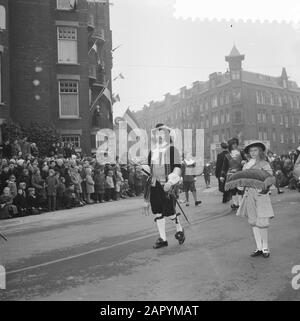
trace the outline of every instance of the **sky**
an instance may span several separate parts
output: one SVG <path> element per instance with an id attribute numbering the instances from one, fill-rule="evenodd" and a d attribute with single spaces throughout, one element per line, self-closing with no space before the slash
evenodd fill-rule
<path id="1" fill-rule="evenodd" d="M 286 67 L 289 78 L 300 84 L 300 9 L 300 0 L 275 0 L 252 0 L 248 2 L 233 0 L 110 0 L 111 27 L 113 40 L 113 48 L 122 45 L 113 52 L 113 78 L 122 73 L 125 79 L 118 79 L 112 82 L 113 94 L 119 94 L 121 101 L 114 104 L 113 111 L 114 117 L 122 116 L 128 107 L 134 111 L 141 109 L 151 101 L 163 100 L 165 93 L 177 94 L 182 86 L 190 87 L 194 81 L 207 81 L 209 73 L 218 72 L 225 72 L 228 66 L 225 59 L 235 44 L 241 54 L 246 54 L 242 69 L 250 71 L 276 76 L 281 74 L 282 67 Z"/>

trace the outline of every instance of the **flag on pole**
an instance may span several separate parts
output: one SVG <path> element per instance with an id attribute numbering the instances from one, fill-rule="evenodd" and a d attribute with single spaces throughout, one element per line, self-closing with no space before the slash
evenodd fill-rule
<path id="1" fill-rule="evenodd" d="M 107 87 L 106 86 L 103 92 L 103 94 L 109 101 L 111 105 L 112 103 L 111 94 Z"/>
<path id="2" fill-rule="evenodd" d="M 111 105 L 112 103 L 110 93 L 110 92 L 107 87 L 109 83 L 109 81 L 107 81 L 105 85 L 96 98 L 92 104 L 90 108 L 90 112 L 92 110 L 98 101 L 101 97 L 102 95 L 106 95 L 105 96 L 109 101 Z"/>
<path id="3" fill-rule="evenodd" d="M 114 104 L 116 102 L 120 102 L 120 98 L 119 94 L 113 94 L 112 97 L 112 103 Z"/>
<path id="4" fill-rule="evenodd" d="M 98 52 L 97 45 L 97 39 L 89 51 L 89 53 L 93 50 L 97 53 Z"/>

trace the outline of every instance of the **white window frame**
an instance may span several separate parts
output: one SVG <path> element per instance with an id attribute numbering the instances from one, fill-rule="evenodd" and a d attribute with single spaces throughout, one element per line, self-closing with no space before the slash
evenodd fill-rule
<path id="1" fill-rule="evenodd" d="M 276 122 L 275 116 L 276 115 L 272 114 L 271 115 L 272 124 L 275 124 Z"/>
<path id="2" fill-rule="evenodd" d="M 57 49 L 58 57 L 57 57 L 59 65 L 60 64 L 78 64 L 78 32 L 77 27 L 60 25 L 61 26 L 57 26 Z M 75 57 L 74 61 L 70 61 L 66 60 L 66 61 L 61 60 L 60 53 L 61 40 L 62 41 L 69 41 L 76 42 L 76 59 Z M 61 27 L 62 28 L 69 29 L 71 29 L 75 31 L 76 40 L 72 39 L 73 40 L 67 39 L 60 39 L 60 35 L 59 37 Z"/>
<path id="3" fill-rule="evenodd" d="M 78 119 L 79 117 L 79 82 L 80 81 L 76 80 L 61 79 L 58 81 L 58 85 L 59 103 L 59 118 L 62 119 Z M 61 93 L 61 83 L 63 82 L 72 82 L 77 84 L 77 115 L 62 115 L 61 95 L 68 95 L 68 93 Z M 75 93 L 71 93 L 69 94 L 73 94 Z"/>
<path id="4" fill-rule="evenodd" d="M 6 30 L 6 8 L 2 5 L 0 5 L 0 22 L 1 22 L 0 26 L 0 30 Z"/>
<path id="5" fill-rule="evenodd" d="M 74 10 L 75 9 L 71 6 L 71 2 L 73 1 L 75 5 L 77 1 L 77 0 L 56 0 L 56 6 L 57 10 L 61 10 L 66 11 Z M 63 4 L 65 1 L 65 4 L 69 4 L 69 7 L 65 6 L 60 6 L 60 2 L 61 3 Z"/>
<path id="6" fill-rule="evenodd" d="M 65 145 L 69 143 L 73 144 L 74 148 L 77 149 L 81 148 L 80 141 L 80 135 L 76 134 L 72 135 L 74 134 L 63 134 L 62 137 L 62 139 L 65 144 Z M 72 138 L 79 138 L 78 139 L 78 146 L 76 146 L 72 140 Z M 64 138 L 71 138 L 71 139 L 64 140 L 66 139 Z"/>

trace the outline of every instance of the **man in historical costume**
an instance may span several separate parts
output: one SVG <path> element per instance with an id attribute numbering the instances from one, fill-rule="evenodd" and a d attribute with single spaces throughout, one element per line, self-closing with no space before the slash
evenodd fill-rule
<path id="1" fill-rule="evenodd" d="M 228 148 L 229 152 L 225 155 L 222 168 L 220 180 L 224 182 L 228 176 L 232 174 L 242 170 L 243 166 L 247 160 L 245 153 L 239 150 L 238 145 L 239 147 L 239 141 L 237 138 L 233 138 L 228 141 Z M 233 202 L 231 206 L 232 209 L 237 210 L 240 205 L 242 200 L 243 190 L 236 188 L 230 192 Z"/>
<path id="2" fill-rule="evenodd" d="M 181 173 L 181 164 L 179 152 L 174 146 L 170 136 L 171 136 L 171 129 L 160 122 L 152 133 L 156 136 L 154 139 L 155 143 L 151 145 L 151 150 L 148 156 L 149 175 L 146 187 L 149 191 L 144 194 L 150 194 L 149 199 L 148 197 L 151 207 L 152 213 L 156 216 L 155 221 L 156 221 L 160 237 L 156 241 L 153 248 L 156 249 L 168 246 L 165 226 L 166 218 L 172 219 L 176 227 L 176 231 L 175 238 L 178 240 L 179 244 L 183 244 L 185 240 L 185 235 L 184 230 L 181 225 L 176 210 L 177 195 L 176 188 L 182 182 Z"/>
<path id="3" fill-rule="evenodd" d="M 222 202 L 224 203 L 228 202 L 230 197 L 229 192 L 224 190 L 225 181 L 221 181 L 220 179 L 223 165 L 224 159 L 226 154 L 228 154 L 228 147 L 227 143 L 223 142 L 221 144 L 222 152 L 220 152 L 217 156 L 216 166 L 215 175 L 218 180 L 219 191 L 222 193 L 223 193 L 223 197 Z"/>

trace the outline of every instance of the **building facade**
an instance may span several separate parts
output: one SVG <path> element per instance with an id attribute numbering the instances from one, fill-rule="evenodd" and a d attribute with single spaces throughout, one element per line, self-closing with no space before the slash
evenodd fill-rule
<path id="1" fill-rule="evenodd" d="M 10 113 L 13 120 L 29 126 L 31 121 L 54 125 L 61 135 L 64 142 L 73 143 L 77 150 L 86 153 L 90 153 L 92 148 L 94 129 L 101 126 L 112 127 L 112 112 L 110 99 L 111 85 L 111 34 L 109 22 L 109 1 L 96 2 L 92 1 L 49 0 L 35 1 L 10 0 L 10 63 L 11 106 Z M 99 105 L 101 113 L 97 119 L 97 122 L 93 121 L 95 105 Z M 103 94 L 106 85 L 105 95 Z"/>
<path id="2" fill-rule="evenodd" d="M 10 64 L 9 59 L 9 21 L 8 0 L 0 0 L 0 126 L 4 122 L 9 118 L 10 100 L 10 93 L 9 68 Z M 2 134 L 0 128 L 0 144 L 2 141 Z"/>
<path id="3" fill-rule="evenodd" d="M 196 81 L 191 88 L 182 87 L 177 95 L 166 94 L 163 101 L 151 102 L 141 110 L 136 112 L 136 118 L 148 130 L 154 127 L 156 123 L 163 122 L 172 127 L 182 129 L 189 128 L 194 130 L 198 128 L 204 129 L 205 137 L 204 143 L 205 147 L 205 159 L 215 159 L 220 147 L 220 143 L 234 137 L 238 137 L 242 145 L 250 140 L 257 139 L 264 140 L 274 153 L 284 153 L 296 147 L 300 141 L 300 89 L 295 81 L 290 81 L 284 67 L 279 78 L 243 70 L 242 63 L 245 58 L 234 46 L 229 55 L 224 58 L 228 63 L 228 70 L 224 73 L 215 72 L 209 75 L 209 80 L 204 82 Z"/>

